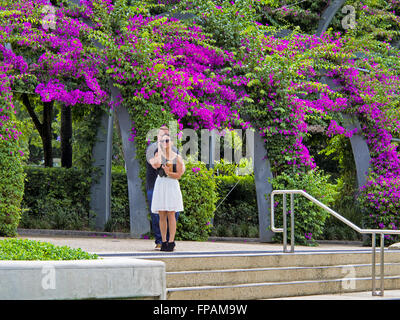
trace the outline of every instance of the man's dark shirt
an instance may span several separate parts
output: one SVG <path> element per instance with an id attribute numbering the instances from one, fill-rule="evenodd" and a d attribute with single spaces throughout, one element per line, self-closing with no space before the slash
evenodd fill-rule
<path id="1" fill-rule="evenodd" d="M 154 142 L 148 146 L 146 153 L 147 157 L 146 166 L 146 191 L 154 189 L 154 186 L 158 173 L 157 169 L 154 169 L 150 163 L 148 162 L 153 156 L 154 158 L 154 154 L 158 151 L 157 142 Z M 172 147 L 172 151 L 178 153 L 177 147 L 173 146 Z"/>

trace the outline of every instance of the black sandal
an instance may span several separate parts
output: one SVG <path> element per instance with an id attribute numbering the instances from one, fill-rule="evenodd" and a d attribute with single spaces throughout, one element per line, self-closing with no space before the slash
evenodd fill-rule
<path id="1" fill-rule="evenodd" d="M 167 247 L 166 251 L 172 252 L 173 251 L 174 251 L 175 246 L 175 242 L 169 242 L 167 243 Z"/>
<path id="2" fill-rule="evenodd" d="M 168 242 L 166 241 L 167 242 L 162 242 L 160 251 L 169 251 L 167 250 L 168 248 Z"/>

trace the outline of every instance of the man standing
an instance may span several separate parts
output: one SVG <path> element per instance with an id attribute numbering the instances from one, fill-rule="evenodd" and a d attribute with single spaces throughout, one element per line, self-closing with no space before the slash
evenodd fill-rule
<path id="1" fill-rule="evenodd" d="M 155 154 L 158 150 L 158 144 L 164 134 L 169 134 L 169 128 L 165 125 L 160 127 L 157 137 L 157 142 L 152 143 L 147 147 L 146 154 L 146 189 L 148 202 L 151 216 L 151 220 L 152 230 L 154 234 L 155 238 L 156 249 L 161 249 L 162 240 L 161 235 L 159 224 L 159 215 L 155 213 L 151 212 L 151 206 L 153 195 L 154 185 L 158 174 L 157 169 L 161 167 L 161 163 L 158 159 L 154 157 Z M 178 151 L 174 145 L 171 149 L 178 154 Z M 179 216 L 179 212 L 176 212 L 175 216 L 177 221 Z M 169 239 L 169 233 L 167 230 L 167 242 Z"/>

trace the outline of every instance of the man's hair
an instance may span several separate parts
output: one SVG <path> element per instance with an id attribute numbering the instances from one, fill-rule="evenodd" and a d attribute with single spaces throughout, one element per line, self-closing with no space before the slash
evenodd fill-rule
<path id="1" fill-rule="evenodd" d="M 162 125 L 159 129 L 160 130 L 166 131 L 167 129 L 169 132 L 169 128 L 165 125 Z"/>

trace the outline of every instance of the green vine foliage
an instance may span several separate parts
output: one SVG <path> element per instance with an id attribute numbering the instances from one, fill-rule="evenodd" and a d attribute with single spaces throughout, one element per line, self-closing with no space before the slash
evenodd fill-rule
<path id="1" fill-rule="evenodd" d="M 140 176 L 143 182 L 142 186 L 144 191 L 145 185 L 144 185 L 146 174 L 146 149 L 149 144 L 155 141 L 155 137 L 148 137 L 152 140 L 148 140 L 147 135 L 150 131 L 165 125 L 172 127 L 171 124 L 176 124 L 176 121 L 170 113 L 166 111 L 160 111 L 160 106 L 156 103 L 144 103 L 133 99 L 135 104 L 133 108 L 129 108 L 128 111 L 134 124 L 141 124 L 135 127 L 135 142 L 137 158 L 141 164 L 140 168 Z"/>
<path id="2" fill-rule="evenodd" d="M 92 168 L 94 158 L 93 160 L 92 154 L 97 138 L 97 133 L 100 128 L 101 117 L 104 112 L 101 108 L 91 109 L 80 107 L 72 109 L 73 115 L 73 135 L 72 139 L 73 153 L 73 162 L 76 167 L 81 168 L 88 169 Z"/>

